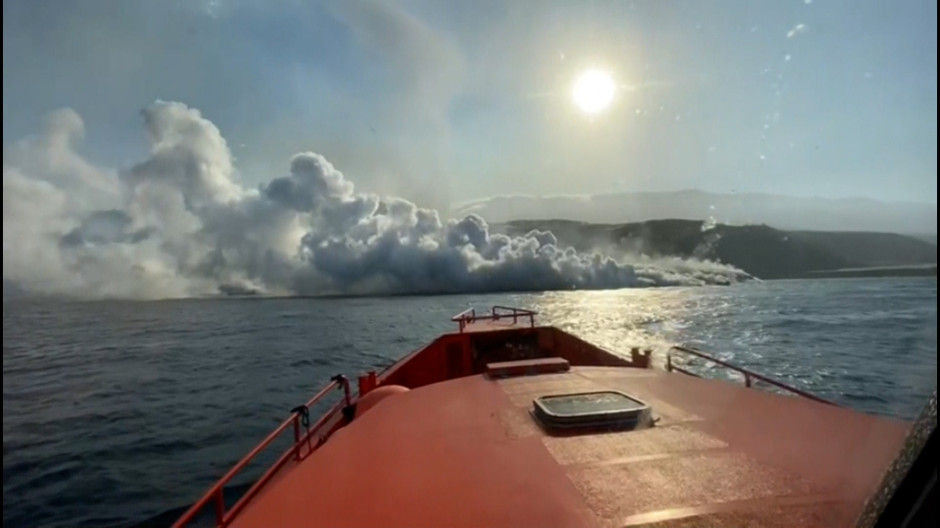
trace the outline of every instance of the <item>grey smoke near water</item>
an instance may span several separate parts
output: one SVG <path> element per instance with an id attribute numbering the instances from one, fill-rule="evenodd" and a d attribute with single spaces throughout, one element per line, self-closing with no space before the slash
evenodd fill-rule
<path id="1" fill-rule="evenodd" d="M 23 140 L 4 152 L 3 177 L 4 284 L 34 294 L 85 297 L 159 298 L 208 295 L 224 292 L 258 291 L 270 294 L 346 294 L 435 293 L 607 288 L 725 283 L 748 279 L 748 275 L 730 266 L 711 262 L 677 259 L 624 261 L 559 246 L 553 233 L 538 231 L 515 237 L 493 233 L 479 215 L 443 221 L 436 210 L 422 208 L 406 200 L 357 192 L 353 184 L 321 154 L 302 152 L 291 158 L 288 173 L 252 190 L 239 184 L 231 153 L 218 128 L 196 110 L 179 103 L 158 101 L 143 111 L 143 121 L 151 145 L 148 158 L 121 171 L 95 167 L 75 152 L 84 127 L 80 117 L 70 110 L 55 112 L 40 136 Z"/>

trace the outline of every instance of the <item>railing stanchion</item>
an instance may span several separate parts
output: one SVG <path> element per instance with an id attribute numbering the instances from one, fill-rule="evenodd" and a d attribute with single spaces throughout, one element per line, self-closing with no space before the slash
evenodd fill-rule
<path id="1" fill-rule="evenodd" d="M 300 460 L 300 452 L 299 448 L 300 438 L 300 425 L 299 416 L 294 412 L 293 423 L 293 432 L 295 451 L 295 460 Z"/>
<path id="2" fill-rule="evenodd" d="M 222 526 L 224 521 L 225 511 L 223 489 L 224 488 L 220 487 L 216 491 L 214 497 L 214 501 L 216 520 L 216 526 Z"/>
<path id="3" fill-rule="evenodd" d="M 344 400 L 346 407 L 352 404 L 351 398 L 350 385 L 348 379 L 344 375 L 340 374 L 333 377 L 331 381 L 338 383 L 344 391 Z"/>

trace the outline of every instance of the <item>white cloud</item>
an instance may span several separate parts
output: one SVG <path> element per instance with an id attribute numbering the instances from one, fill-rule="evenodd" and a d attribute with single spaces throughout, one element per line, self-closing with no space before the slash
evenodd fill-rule
<path id="1" fill-rule="evenodd" d="M 237 184 L 231 154 L 218 128 L 197 111 L 180 103 L 156 102 L 142 113 L 151 145 L 149 157 L 120 174 L 120 203 L 105 209 L 90 210 L 70 205 L 98 189 L 85 179 L 48 180 L 38 159 L 64 150 L 56 132 L 70 138 L 81 129 L 74 111 L 54 114 L 56 125 L 39 146 L 4 161 L 4 279 L 30 292 L 95 297 L 167 297 L 208 294 L 229 286 L 279 293 L 321 294 L 327 293 L 464 292 L 646 286 L 660 284 L 697 284 L 742 279 L 747 275 L 729 266 L 692 262 L 665 267 L 646 265 L 639 267 L 598 254 L 581 253 L 558 245 L 552 233 L 534 231 L 518 238 L 490 232 L 488 224 L 477 215 L 443 221 L 436 210 L 422 208 L 407 200 L 357 192 L 352 182 L 321 155 L 307 151 L 293 156 L 287 175 L 275 178 L 254 191 Z M 69 149 L 64 149 L 77 168 L 88 164 Z"/>
<path id="2" fill-rule="evenodd" d="M 75 149 L 84 137 L 84 122 L 78 114 L 71 109 L 66 108 L 51 112 L 44 118 L 41 132 L 37 135 L 22 139 L 5 148 L 3 153 L 4 167 L 9 165 L 18 167 L 24 174 L 29 174 L 31 178 L 49 183 L 66 191 L 80 191 L 72 198 L 85 207 L 105 206 L 117 197 L 118 185 L 115 171 L 94 166 L 78 154 Z"/>

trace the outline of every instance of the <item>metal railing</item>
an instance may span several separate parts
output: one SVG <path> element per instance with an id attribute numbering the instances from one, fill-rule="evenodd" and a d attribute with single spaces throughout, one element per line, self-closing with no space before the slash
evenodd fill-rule
<path id="1" fill-rule="evenodd" d="M 304 405 L 294 409 L 291 415 L 237 463 L 221 478 L 174 523 L 172 528 L 180 528 L 189 524 L 210 502 L 214 503 L 216 526 L 223 527 L 230 523 L 233 519 L 273 476 L 292 458 L 298 462 L 311 453 L 315 447 L 311 445 L 310 438 L 336 413 L 327 411 L 313 426 L 308 427 L 308 409 L 337 387 L 341 387 L 344 392 L 344 402 L 347 409 L 351 403 L 349 383 L 345 376 L 337 375 L 325 387 L 318 392 Z M 230 510 L 226 511 L 223 491 L 225 486 L 260 453 L 291 426 L 293 426 L 293 445 L 270 467 L 263 474 L 235 503 Z M 306 431 L 301 437 L 301 424 L 303 420 Z M 301 455 L 301 447 L 307 445 L 306 454 Z"/>
<path id="2" fill-rule="evenodd" d="M 528 318 L 530 327 L 535 327 L 535 317 L 539 312 L 526 309 L 497 305 L 491 307 L 490 313 L 477 314 L 474 308 L 469 308 L 452 317 L 451 320 L 459 324 L 459 328 L 461 333 L 465 330 L 466 326 L 476 321 L 485 320 L 499 321 L 501 319 L 513 318 L 513 324 L 517 324 L 520 318 Z"/>
<path id="3" fill-rule="evenodd" d="M 698 350 L 682 346 L 672 346 L 667 354 L 667 359 L 666 370 L 679 372 L 694 377 L 703 377 L 687 369 L 678 366 L 673 363 L 673 352 L 680 352 L 698 357 L 737 372 L 744 376 L 744 382 L 746 387 L 752 387 L 753 380 L 757 380 L 783 390 L 811 400 L 830 405 L 835 405 L 834 403 L 792 386 L 783 383 L 763 375 L 721 360 Z"/>

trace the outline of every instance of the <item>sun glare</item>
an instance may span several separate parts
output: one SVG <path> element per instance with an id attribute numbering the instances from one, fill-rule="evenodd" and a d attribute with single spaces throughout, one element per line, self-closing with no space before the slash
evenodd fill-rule
<path id="1" fill-rule="evenodd" d="M 588 70 L 581 74 L 576 80 L 573 91 L 573 98 L 576 105 L 584 112 L 588 114 L 596 114 L 608 109 L 612 102 L 615 92 L 615 84 L 611 74 L 600 70 Z"/>

